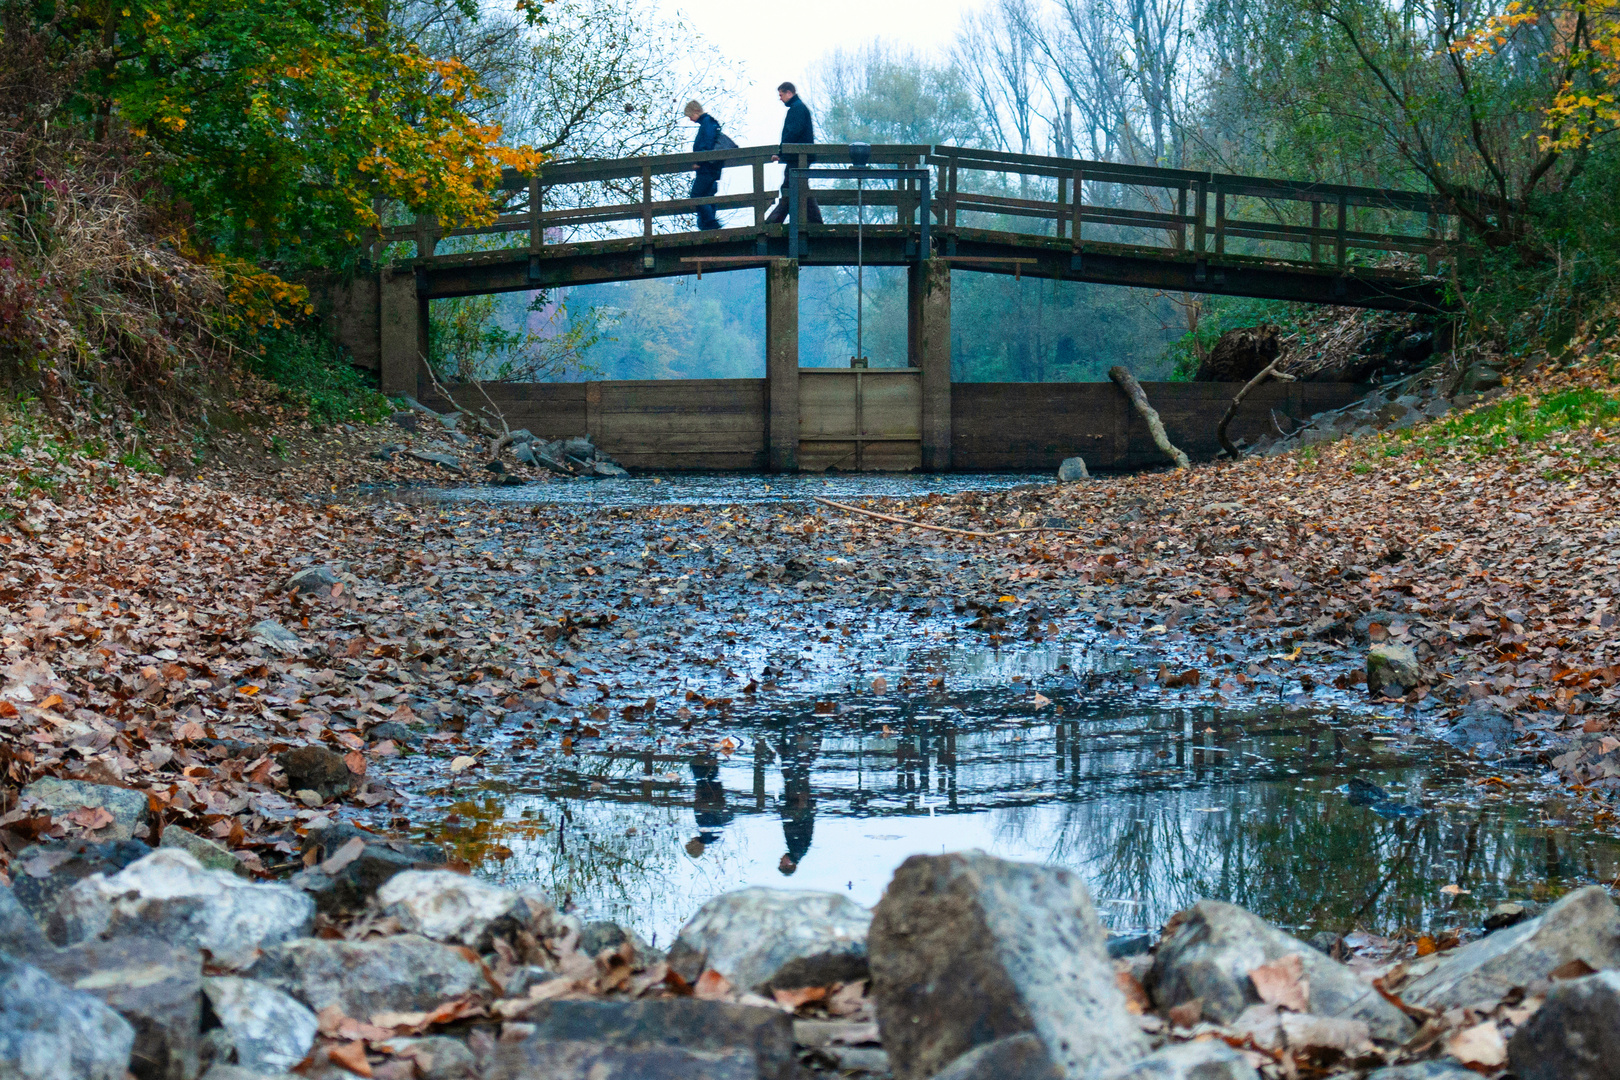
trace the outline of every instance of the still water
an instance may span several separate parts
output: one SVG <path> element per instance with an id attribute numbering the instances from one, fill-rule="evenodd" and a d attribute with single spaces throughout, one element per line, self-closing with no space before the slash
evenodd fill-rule
<path id="1" fill-rule="evenodd" d="M 1103 636 L 1083 618 L 1065 626 L 1056 644 L 994 649 L 953 615 L 817 609 L 814 625 L 845 628 L 809 644 L 776 628 L 777 601 L 739 586 L 709 603 L 759 612 L 721 635 L 707 617 L 685 633 L 722 644 L 741 670 L 793 652 L 802 658 L 775 670 L 780 686 L 709 707 L 693 701 L 687 727 L 607 721 L 580 738 L 580 716 L 509 717 L 465 733 L 487 751 L 479 780 L 417 788 L 412 812 L 420 835 L 452 845 L 480 873 L 500 881 L 534 883 L 591 918 L 613 918 L 664 944 L 708 898 L 747 885 L 832 891 L 871 906 L 905 856 L 971 848 L 1073 868 L 1086 879 L 1105 921 L 1116 930 L 1157 929 L 1172 913 L 1206 896 L 1231 901 L 1295 930 L 1432 930 L 1475 924 L 1501 900 L 1546 901 L 1577 885 L 1620 877 L 1620 843 L 1539 780 L 1535 762 L 1493 774 L 1349 697 L 1322 690 L 1305 702 L 1258 690 L 1215 706 L 1196 694 L 1162 696 L 1143 674 L 1202 643 Z M 594 506 L 737 503 L 1013 486 L 1035 477 L 686 477 L 440 493 L 450 499 L 590 500 L 560 509 L 558 523 L 582 536 L 592 529 Z M 671 615 L 643 604 L 625 607 L 622 624 L 671 633 Z M 597 528 L 595 542 L 639 552 L 644 541 L 619 524 Z M 564 753 L 551 724 L 571 724 L 576 736 Z"/>

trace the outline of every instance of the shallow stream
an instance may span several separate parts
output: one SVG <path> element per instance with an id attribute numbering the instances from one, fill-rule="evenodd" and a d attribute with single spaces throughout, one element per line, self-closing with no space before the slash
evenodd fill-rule
<path id="1" fill-rule="evenodd" d="M 1499 776 L 1332 690 L 1302 701 L 1262 682 L 1222 707 L 1165 695 L 1143 674 L 1205 645 L 1173 633 L 1149 640 L 1070 619 L 1044 643 L 989 646 L 949 604 L 899 602 L 879 609 L 836 598 L 792 612 L 741 590 L 708 596 L 710 616 L 675 623 L 655 605 L 635 606 L 613 628 L 616 679 L 668 700 L 671 661 L 650 659 L 640 647 L 657 638 L 700 654 L 697 670 L 682 669 L 688 721 L 678 731 L 570 702 L 541 713 L 469 720 L 466 735 L 485 749 L 476 781 L 418 778 L 410 814 L 418 833 L 450 844 L 481 873 L 508 882 L 534 882 L 593 917 L 613 918 L 664 944 L 707 898 L 748 885 L 840 891 L 870 906 L 906 855 L 977 847 L 1006 857 L 1064 864 L 1083 875 L 1112 929 L 1157 929 L 1169 915 L 1203 896 L 1229 900 L 1296 930 L 1433 930 L 1477 924 L 1501 900 L 1547 900 L 1578 884 L 1620 876 L 1620 840 L 1581 825 L 1531 761 Z M 629 506 L 751 504 L 1018 485 L 1039 477 L 888 477 L 786 478 L 702 476 L 443 492 L 438 498 L 546 502 L 586 514 Z M 601 529 L 593 542 L 638 553 L 646 540 L 634 530 Z M 533 733 L 566 722 L 575 734 L 564 751 Z M 578 586 L 559 576 L 551 588 L 577 597 Z"/>

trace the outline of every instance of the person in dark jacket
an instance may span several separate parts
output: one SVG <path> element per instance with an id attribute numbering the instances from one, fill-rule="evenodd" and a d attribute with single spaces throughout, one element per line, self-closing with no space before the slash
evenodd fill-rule
<path id="1" fill-rule="evenodd" d="M 783 82 L 778 89 L 779 98 L 787 110 L 780 142 L 784 144 L 811 144 L 815 143 L 813 120 L 809 109 L 798 95 L 795 86 L 790 82 Z M 780 224 L 786 220 L 790 211 L 789 182 L 785 174 L 781 193 L 778 203 L 767 218 L 769 223 Z M 806 196 L 803 221 L 810 223 L 821 224 L 823 219 L 818 205 L 813 197 Z M 779 156 L 773 156 L 773 160 L 780 160 Z"/>
<path id="2" fill-rule="evenodd" d="M 716 149 L 721 129 L 719 123 L 705 111 L 700 102 L 694 100 L 687 103 L 684 110 L 686 118 L 699 126 L 693 143 L 692 152 L 699 153 Z M 695 168 L 696 172 L 691 189 L 691 198 L 699 198 L 716 194 L 723 164 L 717 161 L 697 164 Z M 701 205 L 696 208 L 698 230 L 712 230 L 721 228 L 715 207 L 711 205 Z"/>

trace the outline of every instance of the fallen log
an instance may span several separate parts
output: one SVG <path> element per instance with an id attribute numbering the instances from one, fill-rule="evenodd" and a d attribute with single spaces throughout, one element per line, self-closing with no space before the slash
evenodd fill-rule
<path id="1" fill-rule="evenodd" d="M 1295 377 L 1275 370 L 1282 357 L 1275 359 L 1264 369 L 1245 384 L 1236 395 L 1217 426 L 1216 433 L 1217 441 L 1232 460 L 1238 460 L 1241 455 L 1235 445 L 1229 441 L 1227 433 L 1228 425 L 1235 415 L 1243 399 L 1250 391 L 1271 376 L 1283 381 L 1295 381 Z"/>
<path id="2" fill-rule="evenodd" d="M 1149 402 L 1140 384 L 1124 366 L 1114 366 L 1108 371 L 1109 376 L 1126 394 L 1146 422 L 1158 448 L 1181 469 L 1190 468 L 1190 461 L 1186 454 L 1171 443 L 1159 415 Z"/>

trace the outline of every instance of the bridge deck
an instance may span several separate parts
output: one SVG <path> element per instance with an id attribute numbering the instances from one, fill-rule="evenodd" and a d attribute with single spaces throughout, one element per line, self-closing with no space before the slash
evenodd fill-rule
<path id="1" fill-rule="evenodd" d="M 1400 310 L 1436 310 L 1443 296 L 1434 263 L 1447 252 L 1447 206 L 1428 194 L 939 147 L 874 146 L 873 165 L 912 170 L 918 179 L 890 181 L 892 188 L 862 191 L 863 206 L 889 220 L 864 227 L 864 261 L 874 265 L 909 265 L 929 256 L 947 258 L 959 270 Z M 773 147 L 551 166 L 539 177 L 508 176 L 500 193 L 501 211 L 490 224 L 448 229 L 428 217 L 386 230 L 385 241 L 416 243 L 415 257 L 394 260 L 416 270 L 418 296 L 436 298 L 685 274 L 729 270 L 794 257 L 803 265 L 848 265 L 856 262 L 856 228 L 851 222 L 792 227 L 766 223 L 766 213 L 779 191 L 764 184 L 764 165 L 774 153 L 797 165 L 793 174 L 824 208 L 853 208 L 856 191 L 815 187 L 815 168 L 849 163 L 848 146 Z M 695 200 L 678 196 L 697 163 L 717 160 L 751 171 L 752 190 Z M 750 213 L 752 223 L 705 233 L 682 228 L 699 203 Z M 921 250 L 926 215 L 928 251 Z"/>

